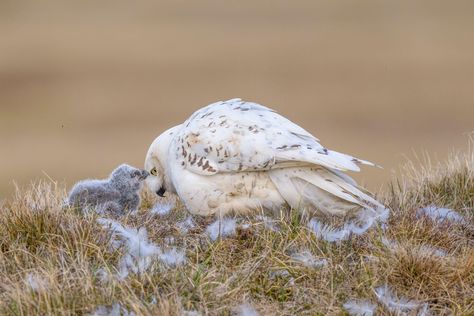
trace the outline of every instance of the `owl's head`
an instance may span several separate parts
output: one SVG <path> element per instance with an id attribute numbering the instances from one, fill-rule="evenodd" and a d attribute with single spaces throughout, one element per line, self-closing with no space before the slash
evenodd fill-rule
<path id="1" fill-rule="evenodd" d="M 163 198 L 165 192 L 168 191 L 175 192 L 175 190 L 168 175 L 168 159 L 170 146 L 177 131 L 182 126 L 180 125 L 167 130 L 155 139 L 149 148 L 145 160 L 145 170 L 149 172 L 150 176 L 146 179 L 146 183 L 149 189 Z"/>

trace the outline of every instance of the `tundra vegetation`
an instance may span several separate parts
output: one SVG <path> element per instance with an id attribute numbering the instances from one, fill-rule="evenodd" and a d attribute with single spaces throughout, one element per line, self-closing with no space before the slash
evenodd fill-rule
<path id="1" fill-rule="evenodd" d="M 454 155 L 444 164 L 422 168 L 407 167 L 403 177 L 395 180 L 377 197 L 392 210 L 388 222 L 383 225 L 376 225 L 363 235 L 352 235 L 342 241 L 330 242 L 322 239 L 309 228 L 307 220 L 296 212 L 283 211 L 278 219 L 263 214 L 226 220 L 219 224 L 212 218 L 191 217 L 178 202 L 172 211 L 162 211 L 175 203 L 170 200 L 163 201 L 149 192 L 143 191 L 142 204 L 138 211 L 119 218 L 105 218 L 93 213 L 84 214 L 72 207 L 65 206 L 66 186 L 48 180 L 35 183 L 26 188 L 17 188 L 15 196 L 0 203 L 0 315 L 67 315 L 72 314 L 121 315 L 328 315 L 383 315 L 474 314 L 474 152 Z"/>

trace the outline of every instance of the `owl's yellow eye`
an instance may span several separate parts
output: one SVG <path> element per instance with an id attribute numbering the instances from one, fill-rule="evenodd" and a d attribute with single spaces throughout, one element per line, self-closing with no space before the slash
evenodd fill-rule
<path id="1" fill-rule="evenodd" d="M 158 175 L 157 174 L 157 171 L 155 166 L 154 168 L 150 170 L 150 174 L 154 176 Z"/>

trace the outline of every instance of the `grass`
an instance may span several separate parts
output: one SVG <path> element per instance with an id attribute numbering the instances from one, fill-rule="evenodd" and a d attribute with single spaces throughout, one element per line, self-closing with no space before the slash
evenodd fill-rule
<path id="1" fill-rule="evenodd" d="M 0 204 L 0 315 L 64 315 L 93 313 L 100 306 L 108 307 L 118 303 L 125 309 L 138 315 L 184 315 L 190 311 L 213 315 L 232 315 L 240 304 L 249 304 L 262 315 L 345 315 L 343 304 L 352 299 L 364 299 L 377 304 L 375 289 L 386 284 L 399 296 L 427 304 L 433 314 L 473 315 L 474 309 L 474 153 L 454 155 L 446 164 L 419 170 L 408 166 L 404 178 L 396 181 L 378 198 L 392 209 L 387 230 L 375 227 L 363 236 L 355 236 L 339 243 L 330 243 L 317 239 L 297 212 L 282 212 L 282 218 L 275 221 L 280 230 L 269 230 L 260 219 L 244 217 L 239 220 L 252 225 L 247 230 L 239 226 L 236 235 L 212 242 L 206 233 L 206 227 L 214 220 L 195 217 L 196 227 L 181 235 L 176 223 L 188 216 L 182 206 L 162 217 L 147 213 L 156 198 L 145 192 L 143 205 L 138 214 L 122 217 L 119 222 L 130 227 L 146 227 L 149 239 L 164 249 L 169 248 L 169 237 L 174 237 L 173 246 L 186 250 L 186 265 L 169 268 L 156 259 L 146 272 L 130 275 L 122 280 L 113 276 L 124 249 L 110 247 L 113 235 L 97 223 L 97 215 L 83 215 L 73 208 L 63 207 L 66 189 L 53 182 L 39 182 L 24 190 L 18 188 L 15 197 Z M 451 208 L 464 216 L 465 223 L 437 223 L 429 219 L 416 216 L 416 210 L 429 204 Z M 327 260 L 327 266 L 308 267 L 292 259 L 292 253 L 308 249 L 316 258 Z M 378 302 L 376 315 L 391 315 L 387 308 Z M 423 250 L 435 246 L 443 255 Z"/>

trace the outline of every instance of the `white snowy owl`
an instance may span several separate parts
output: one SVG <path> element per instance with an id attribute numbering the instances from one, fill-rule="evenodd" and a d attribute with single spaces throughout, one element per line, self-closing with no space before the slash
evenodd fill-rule
<path id="1" fill-rule="evenodd" d="M 293 208 L 319 214 L 346 216 L 354 214 L 360 210 L 376 215 L 385 212 L 385 207 L 358 187 L 355 181 L 342 172 L 347 171 L 359 171 L 359 164 L 375 165 L 369 162 L 344 154 L 329 150 L 321 145 L 318 139 L 302 128 L 269 108 L 255 103 L 234 99 L 223 102 L 216 102 L 197 111 L 185 122 L 166 131 L 153 141 L 148 151 L 145 162 L 145 168 L 151 174 L 146 180 L 149 187 L 159 195 L 163 195 L 166 190 L 177 194 L 191 213 L 201 215 L 236 213 L 246 213 L 266 209 L 276 211 L 287 205 Z"/>

